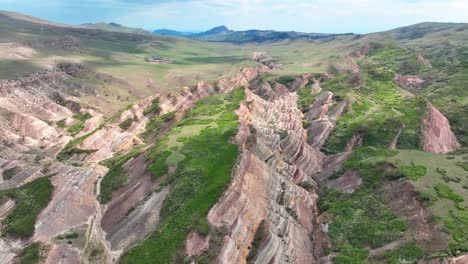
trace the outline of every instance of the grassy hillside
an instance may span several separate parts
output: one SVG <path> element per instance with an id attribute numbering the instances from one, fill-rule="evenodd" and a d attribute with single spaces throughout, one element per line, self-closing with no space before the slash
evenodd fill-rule
<path id="1" fill-rule="evenodd" d="M 124 26 L 113 22 L 108 23 L 102 22 L 98 22 L 100 23 L 90 23 L 82 24 L 81 26 L 88 28 L 100 29 L 108 31 L 112 31 L 116 32 L 127 33 L 137 34 L 148 35 L 152 33 L 150 32 L 140 28 L 133 28 Z"/>

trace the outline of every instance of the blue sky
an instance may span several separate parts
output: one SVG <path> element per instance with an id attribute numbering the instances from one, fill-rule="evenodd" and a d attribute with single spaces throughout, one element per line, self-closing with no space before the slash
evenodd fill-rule
<path id="1" fill-rule="evenodd" d="M 293 30 L 307 32 L 321 32 L 338 33 L 343 32 L 366 33 L 385 30 L 426 21 L 437 22 L 468 22 L 468 0 L 324 0 L 161 0 L 157 1 L 145 0 L 132 1 L 126 0 L 0 0 L 0 9 L 21 12 L 53 21 L 71 24 L 80 24 L 90 22 L 115 22 L 130 26 L 150 29 L 167 28 L 181 30 L 204 30 L 219 25 L 224 25 L 235 30 L 257 29 Z"/>

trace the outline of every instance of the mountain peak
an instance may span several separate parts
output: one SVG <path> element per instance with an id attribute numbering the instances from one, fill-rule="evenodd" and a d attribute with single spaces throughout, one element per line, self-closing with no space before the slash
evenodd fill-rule
<path id="1" fill-rule="evenodd" d="M 116 27 L 122 27 L 122 25 L 114 22 L 110 22 L 109 24 L 108 22 L 108 25 Z"/>
<path id="2" fill-rule="evenodd" d="M 228 31 L 230 31 L 226 26 L 222 25 L 220 26 L 218 26 L 211 29 L 205 32 L 208 33 L 208 32 L 211 33 L 218 33 Z"/>

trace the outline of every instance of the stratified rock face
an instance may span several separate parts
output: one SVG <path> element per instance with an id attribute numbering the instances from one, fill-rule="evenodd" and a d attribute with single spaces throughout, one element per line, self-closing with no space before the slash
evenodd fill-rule
<path id="1" fill-rule="evenodd" d="M 346 105 L 346 101 L 343 101 L 336 103 L 333 98 L 333 93 L 328 91 L 319 95 L 316 99 L 314 104 L 310 108 L 308 112 L 306 113 L 304 118 L 309 124 L 307 128 L 307 134 L 308 136 L 307 141 L 313 148 L 320 149 L 323 145 L 331 132 L 336 125 L 337 119 L 341 116 L 345 109 Z"/>
<path id="2" fill-rule="evenodd" d="M 314 183 L 313 176 L 321 171 L 324 156 L 306 143 L 306 132 L 302 127 L 302 114 L 297 107 L 297 95 L 289 93 L 267 102 L 246 88 L 246 104 L 239 109 L 240 125 L 237 140 L 243 148 L 239 164 L 235 171 L 233 183 L 223 197 L 211 210 L 208 217 L 210 223 L 217 227 L 226 226 L 229 231 L 219 256 L 219 263 L 245 263 L 250 250 L 250 245 L 262 220 L 267 225 L 268 237 L 259 248 L 255 263 L 311 263 L 322 252 L 316 252 L 311 237 L 320 232 L 317 222 L 318 210 L 316 204 L 317 196 L 313 190 L 308 191 L 297 184 L 303 182 Z"/>
<path id="3" fill-rule="evenodd" d="M 94 194 L 95 182 L 107 172 L 107 168 L 100 166 L 89 168 L 78 168 L 67 165 L 58 164 L 51 167 L 51 173 L 57 173 L 52 179 L 52 183 L 55 187 L 52 199 L 48 206 L 42 211 L 37 220 L 33 240 L 38 241 L 45 240 L 65 232 L 73 228 L 88 224 L 94 217 L 98 209 L 99 205 Z"/>
<path id="4" fill-rule="evenodd" d="M 423 124 L 424 143 L 423 147 L 424 151 L 434 153 L 447 153 L 456 149 L 460 147 L 455 135 L 452 131 L 449 123 L 447 119 L 439 110 L 435 108 L 432 104 L 428 103 L 428 111 L 424 119 Z"/>
<path id="5" fill-rule="evenodd" d="M 12 212 L 15 206 L 15 201 L 9 198 L 4 199 L 0 200 L 0 221 L 2 220 L 9 215 L 10 212 Z"/>
<path id="6" fill-rule="evenodd" d="M 254 52 L 251 57 L 251 59 L 260 63 L 266 66 L 270 69 L 272 70 L 276 70 L 281 68 L 281 64 L 278 64 L 277 61 L 266 52 Z"/>
<path id="7" fill-rule="evenodd" d="M 269 68 L 265 66 L 264 67 L 248 68 L 246 68 L 242 69 L 238 75 L 230 79 L 224 79 L 219 81 L 218 84 L 219 92 L 223 93 L 227 93 L 238 87 L 243 86 L 247 88 L 249 87 L 252 81 L 260 76 L 260 74 L 268 70 Z"/>
<path id="8" fill-rule="evenodd" d="M 289 90 L 292 92 L 296 91 L 303 88 L 308 84 L 310 80 L 311 74 L 303 74 L 295 79 L 289 86 Z"/>

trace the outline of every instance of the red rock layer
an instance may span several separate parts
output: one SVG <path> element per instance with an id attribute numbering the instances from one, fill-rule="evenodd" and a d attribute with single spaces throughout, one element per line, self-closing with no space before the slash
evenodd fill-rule
<path id="1" fill-rule="evenodd" d="M 428 103 L 428 110 L 423 122 L 423 136 L 424 134 L 423 147 L 424 151 L 434 153 L 446 153 L 454 150 L 460 147 L 455 135 L 452 131 L 448 120 L 439 110 L 435 108 L 432 104 Z"/>

